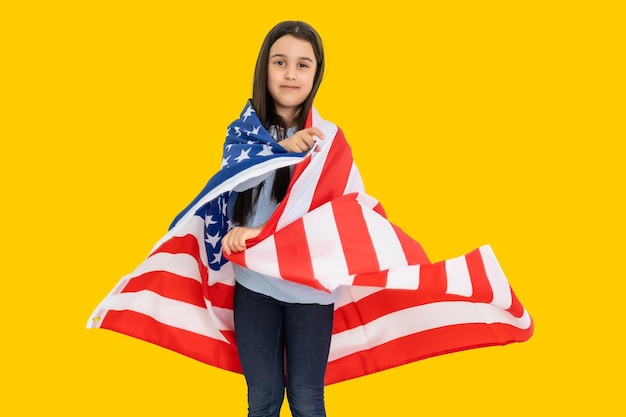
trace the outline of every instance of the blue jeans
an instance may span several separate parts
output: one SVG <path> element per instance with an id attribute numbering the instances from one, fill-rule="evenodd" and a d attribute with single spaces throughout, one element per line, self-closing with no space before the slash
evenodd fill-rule
<path id="1" fill-rule="evenodd" d="M 235 331 L 240 361 L 248 388 L 248 417 L 278 417 L 286 389 L 289 406 L 293 417 L 325 417 L 324 392 L 324 378 L 328 357 L 332 328 L 334 309 L 333 305 L 305 304 L 294 304 L 282 302 L 268 296 L 254 292 L 238 284 L 235 289 L 234 312 Z"/>

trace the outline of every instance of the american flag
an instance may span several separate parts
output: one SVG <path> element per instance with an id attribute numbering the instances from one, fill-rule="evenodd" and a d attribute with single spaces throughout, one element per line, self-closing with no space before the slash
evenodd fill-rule
<path id="1" fill-rule="evenodd" d="M 336 383 L 434 356 L 468 349 L 526 341 L 532 336 L 534 323 L 512 290 L 490 246 L 482 246 L 462 256 L 435 263 L 430 262 L 420 244 L 388 220 L 380 203 L 367 194 L 343 132 L 336 125 L 321 118 L 315 109 L 311 110 L 306 124 L 321 129 L 326 139 L 319 142 L 322 151 L 298 154 L 286 152 L 262 126 L 249 101 L 238 119 L 228 127 L 221 168 L 209 181 L 203 190 L 173 221 L 169 230 L 137 268 L 122 279 L 97 307 L 88 321 L 87 327 L 108 329 L 144 340 L 223 369 L 240 373 L 233 323 L 234 263 L 277 278 L 296 282 L 326 291 L 339 291 L 325 384 Z M 232 226 L 227 215 L 229 197 L 233 191 L 246 189 L 249 183 L 280 167 L 295 165 L 287 194 L 258 237 L 249 241 L 245 251 L 225 257 L 221 251 L 220 239 Z"/>

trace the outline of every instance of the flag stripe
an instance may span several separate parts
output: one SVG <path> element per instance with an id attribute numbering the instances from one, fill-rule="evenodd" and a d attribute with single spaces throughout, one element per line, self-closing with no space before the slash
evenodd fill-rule
<path id="1" fill-rule="evenodd" d="M 130 310 L 122 311 L 109 311 L 102 323 L 102 327 L 111 330 L 144 340 L 183 354 L 189 357 L 220 368 L 234 372 L 242 373 L 236 348 L 231 343 L 206 336 L 200 333 L 170 326 L 157 321 L 149 315 L 143 314 Z M 207 355 L 208 352 L 219 352 L 219 355 Z"/>
<path id="2" fill-rule="evenodd" d="M 204 299 L 202 296 L 203 292 L 201 283 L 192 279 L 165 271 L 160 271 L 156 272 L 149 272 L 130 279 L 122 291 L 125 293 L 136 292 L 144 290 L 149 290 L 167 298 L 195 305 L 201 307 L 205 307 Z"/>
<path id="3" fill-rule="evenodd" d="M 347 145 L 342 130 L 338 129 L 319 176 L 319 183 L 315 190 L 309 209 L 309 211 L 314 209 L 331 200 L 339 195 L 338 191 L 342 192 L 345 188 L 353 163 L 350 149 Z"/>
<path id="4" fill-rule="evenodd" d="M 465 258 L 468 265 L 468 269 L 471 271 L 472 289 L 472 299 L 481 302 L 491 302 L 493 299 L 493 295 L 485 269 L 482 263 L 482 258 L 479 251 L 475 250 L 465 255 Z"/>
<path id="5" fill-rule="evenodd" d="M 340 252 L 345 255 L 345 260 L 347 264 L 347 275 L 357 274 L 363 271 L 379 270 L 380 266 L 377 261 L 377 257 L 369 231 L 360 205 L 354 204 L 341 204 L 337 201 L 332 202 L 332 209 L 334 213 L 333 218 L 346 219 L 336 224 L 340 242 L 353 242 L 348 250 L 340 248 Z"/>
<path id="6" fill-rule="evenodd" d="M 456 280 L 448 280 L 447 283 L 446 294 L 454 294 L 468 297 L 472 295 L 473 291 L 469 269 L 465 257 L 458 257 L 447 261 L 445 263 L 446 276 L 455 276 Z"/>
<path id="7" fill-rule="evenodd" d="M 309 249 L 308 257 L 310 257 L 313 270 L 311 275 L 317 278 L 323 286 L 328 280 L 332 280 L 338 277 L 344 277 L 350 274 L 348 270 L 340 236 L 335 223 L 335 216 L 331 204 L 325 204 L 316 210 L 317 218 L 322 217 L 326 220 L 324 229 L 319 227 L 318 219 L 305 216 L 302 222 L 304 229 L 304 237 L 309 244 L 307 245 Z"/>
<path id="8" fill-rule="evenodd" d="M 400 243 L 402 247 L 403 252 L 406 258 L 407 263 L 411 265 L 424 264 L 431 263 L 422 247 L 418 242 L 411 238 L 402 230 L 393 223 L 392 226 Z"/>
<path id="9" fill-rule="evenodd" d="M 484 246 L 479 248 L 484 267 L 487 274 L 493 294 L 492 303 L 495 305 L 505 309 L 511 307 L 512 302 L 511 289 L 505 276 L 490 246 Z"/>
<path id="10" fill-rule="evenodd" d="M 299 277 L 314 277 L 314 271 L 309 248 L 305 240 L 299 240 L 305 233 L 305 228 L 302 219 L 300 219 L 274 235 L 275 244 L 278 257 L 278 263 L 280 270 L 280 277 L 298 283 L 311 286 L 317 289 L 323 289 L 322 285 L 311 280 L 301 279 Z M 301 243 L 296 245 L 297 241 Z"/>
<path id="11" fill-rule="evenodd" d="M 192 279 L 198 282 L 202 282 L 201 269 L 198 265 L 198 259 L 193 256 L 183 252 L 179 253 L 172 253 L 160 252 L 149 256 L 137 269 L 127 276 L 127 278 L 132 278 L 154 271 L 164 271 L 176 275 Z"/>
<path id="12" fill-rule="evenodd" d="M 276 234 L 267 238 L 255 246 L 255 250 L 256 256 L 249 256 L 251 253 L 247 251 L 236 253 L 231 259 L 235 261 L 243 258 L 243 265 L 249 269 L 254 270 L 266 275 L 277 277 L 283 276 L 280 269 L 281 262 L 279 262 L 278 255 L 281 251 L 277 249 Z"/>

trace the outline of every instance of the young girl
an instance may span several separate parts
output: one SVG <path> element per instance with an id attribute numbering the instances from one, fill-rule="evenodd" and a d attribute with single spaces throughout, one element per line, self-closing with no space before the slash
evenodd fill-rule
<path id="1" fill-rule="evenodd" d="M 324 376 L 327 362 L 333 323 L 333 305 L 336 295 L 292 282 L 276 279 L 234 264 L 236 283 L 234 307 L 235 332 L 239 356 L 248 387 L 249 417 L 278 416 L 286 389 L 290 409 L 294 417 L 325 416 L 324 395 Z M 278 24 L 267 35 L 262 45 L 255 69 L 252 104 L 260 121 L 285 150 L 296 153 L 308 151 L 317 146 L 314 138 L 324 139 L 323 133 L 315 127 L 303 128 L 322 78 L 324 67 L 324 55 L 321 39 L 315 30 L 306 23 L 287 21 Z M 246 240 L 257 237 L 268 219 L 286 194 L 291 174 L 290 167 L 280 168 L 258 183 L 230 197 L 229 206 L 234 208 L 230 219 L 237 225 L 222 238 L 222 249 L 226 255 L 246 249 Z"/>
<path id="2" fill-rule="evenodd" d="M 485 346 L 500 345 L 528 340 L 535 324 L 513 292 L 491 248 L 486 245 L 457 258 L 431 264 L 420 244 L 387 219 L 381 203 L 367 194 L 343 132 L 336 125 L 321 118 L 312 104 L 323 75 L 324 58 L 321 40 L 313 28 L 303 22 L 282 22 L 272 28 L 263 43 L 255 70 L 253 96 L 238 118 L 228 127 L 220 171 L 211 177 L 199 195 L 179 214 L 142 264 L 123 278 L 93 312 L 87 327 L 110 329 L 160 345 L 219 368 L 243 373 L 248 386 L 249 416 L 278 416 L 286 392 L 293 417 L 325 416 L 324 386 L 438 355 Z"/>

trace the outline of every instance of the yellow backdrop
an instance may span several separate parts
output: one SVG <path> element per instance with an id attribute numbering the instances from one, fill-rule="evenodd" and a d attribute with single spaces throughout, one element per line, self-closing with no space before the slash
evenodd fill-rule
<path id="1" fill-rule="evenodd" d="M 609 1 L 487 1 L 397 2 L 233 2 L 65 1 L 18 1 L 0 6 L 1 84 L 2 278 L 0 313 L 2 342 L 1 415 L 117 416 L 246 415 L 244 378 L 111 331 L 84 329 L 89 314 L 120 278 L 141 262 L 178 212 L 192 199 L 219 165 L 224 132 L 250 95 L 254 61 L 264 35 L 279 20 L 298 19 L 310 22 L 322 35 L 327 51 L 327 72 L 315 105 L 322 115 L 342 127 L 351 143 L 369 193 L 382 202 L 391 220 L 420 241 L 433 261 L 458 256 L 488 242 L 493 247 L 517 295 L 536 321 L 535 335 L 529 342 L 445 355 L 326 388 L 329 416 L 429 416 L 618 415 L 624 412 L 622 377 L 625 370 L 623 357 L 624 225 L 624 118 L 623 13 Z"/>

